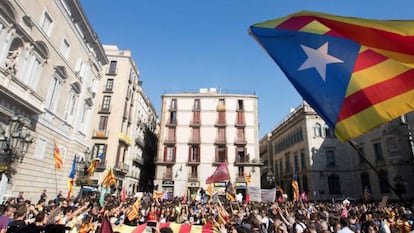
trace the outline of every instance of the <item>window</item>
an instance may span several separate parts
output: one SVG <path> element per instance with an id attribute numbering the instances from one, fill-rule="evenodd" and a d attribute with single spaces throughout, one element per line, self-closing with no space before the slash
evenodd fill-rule
<path id="1" fill-rule="evenodd" d="M 198 124 L 200 124 L 201 120 L 200 119 L 200 111 L 194 111 L 193 114 L 193 123 Z"/>
<path id="2" fill-rule="evenodd" d="M 199 152 L 200 148 L 197 144 L 197 146 L 190 146 L 189 149 L 190 154 L 189 155 L 189 161 L 194 162 L 198 162 L 200 161 L 199 156 Z"/>
<path id="3" fill-rule="evenodd" d="M 216 162 L 225 162 L 226 160 L 226 154 L 227 148 L 224 146 L 217 146 L 216 149 L 217 152 L 216 157 Z"/>
<path id="4" fill-rule="evenodd" d="M 104 111 L 109 111 L 111 102 L 111 96 L 104 96 L 103 99 L 101 110 Z"/>
<path id="5" fill-rule="evenodd" d="M 237 112 L 237 124 L 243 124 L 245 123 L 244 119 L 245 117 L 244 112 Z"/>
<path id="6" fill-rule="evenodd" d="M 223 111 L 219 112 L 218 113 L 218 124 L 226 124 L 225 112 Z"/>
<path id="7" fill-rule="evenodd" d="M 388 185 L 389 184 L 388 179 L 388 172 L 385 170 L 380 170 L 378 175 L 378 179 L 381 193 L 383 194 L 386 193 L 390 193 L 390 189 Z"/>
<path id="8" fill-rule="evenodd" d="M 301 151 L 300 153 L 301 167 L 303 169 L 307 168 L 306 167 L 306 164 L 305 155 L 304 151 Z"/>
<path id="9" fill-rule="evenodd" d="M 168 146 L 164 148 L 166 149 L 165 150 L 164 161 L 168 162 L 172 162 L 175 161 L 175 147 L 173 146 Z"/>
<path id="10" fill-rule="evenodd" d="M 102 154 L 103 156 L 103 158 L 101 162 L 103 165 L 105 160 L 106 154 L 106 148 L 107 148 L 106 144 L 94 144 L 93 150 L 92 153 L 92 158 L 90 159 L 97 158 Z M 86 160 L 89 160 L 89 158 L 86 158 Z"/>
<path id="11" fill-rule="evenodd" d="M 115 79 L 107 79 L 107 81 L 105 87 L 105 91 L 111 91 L 113 90 L 114 80 Z"/>
<path id="12" fill-rule="evenodd" d="M 192 134 L 192 141 L 199 142 L 200 140 L 200 128 L 193 128 L 192 131 L 193 131 Z"/>
<path id="13" fill-rule="evenodd" d="M 100 116 L 99 124 L 98 129 L 100 131 L 106 131 L 108 122 L 108 118 L 110 117 L 107 116 Z"/>
<path id="14" fill-rule="evenodd" d="M 333 150 L 328 150 L 324 153 L 326 153 L 327 166 L 335 166 L 336 164 L 335 158 L 335 154 Z"/>
<path id="15" fill-rule="evenodd" d="M 328 176 L 328 182 L 329 190 L 329 194 L 333 195 L 334 194 L 341 194 L 341 186 L 339 176 L 335 174 L 332 174 Z"/>
<path id="16" fill-rule="evenodd" d="M 237 131 L 237 140 L 239 141 L 243 141 L 245 139 L 245 135 L 244 128 L 238 128 Z"/>
<path id="17" fill-rule="evenodd" d="M 200 111 L 201 107 L 200 106 L 200 99 L 195 99 L 194 102 L 194 110 L 199 111 Z"/>
<path id="18" fill-rule="evenodd" d="M 198 171 L 197 166 L 191 166 L 191 172 L 190 177 L 193 178 L 197 178 L 198 176 Z"/>
<path id="19" fill-rule="evenodd" d="M 303 190 L 302 188 L 303 192 L 309 193 L 308 192 L 308 179 L 306 175 L 305 174 L 302 178 L 302 186 Z"/>
<path id="20" fill-rule="evenodd" d="M 220 106 L 224 106 L 225 104 L 225 99 L 219 99 L 218 105 Z"/>
<path id="21" fill-rule="evenodd" d="M 239 166 L 238 169 L 238 177 L 243 177 L 244 179 L 244 167 L 243 166 Z"/>
<path id="22" fill-rule="evenodd" d="M 362 172 L 360 175 L 361 182 L 362 186 L 362 190 L 367 190 L 365 189 L 371 190 L 370 180 L 369 175 L 367 172 Z"/>
<path id="23" fill-rule="evenodd" d="M 176 141 L 175 140 L 175 128 L 168 128 L 168 136 L 167 141 L 172 142 Z"/>
<path id="24" fill-rule="evenodd" d="M 173 110 L 177 110 L 177 100 L 176 99 L 172 99 L 171 102 L 170 109 Z"/>
<path id="25" fill-rule="evenodd" d="M 245 156 L 245 148 L 243 147 L 236 147 L 236 162 L 249 162 L 247 156 Z"/>
<path id="26" fill-rule="evenodd" d="M 26 76 L 22 78 L 23 83 L 24 83 L 30 87 L 31 89 L 36 90 L 38 84 L 40 73 L 42 66 L 42 62 L 40 58 L 37 53 L 31 52 L 27 62 L 27 67 L 25 70 L 25 74 L 21 74 Z"/>
<path id="27" fill-rule="evenodd" d="M 381 144 L 382 143 L 378 142 L 373 144 L 374 148 L 374 150 L 376 161 L 382 161 L 384 160 Z"/>
<path id="28" fill-rule="evenodd" d="M 291 171 L 290 161 L 290 157 L 289 153 L 286 153 L 285 156 L 285 163 L 286 171 Z"/>
<path id="29" fill-rule="evenodd" d="M 69 42 L 65 39 L 63 39 L 61 46 L 60 51 L 65 58 L 67 59 L 69 55 L 70 50 L 70 46 Z"/>
<path id="30" fill-rule="evenodd" d="M 176 111 L 172 111 L 171 113 L 170 111 L 170 119 L 169 124 L 175 124 L 173 125 L 177 124 L 177 122 L 176 118 L 177 112 Z"/>
<path id="31" fill-rule="evenodd" d="M 243 100 L 238 100 L 237 110 L 242 111 L 244 110 Z"/>
<path id="32" fill-rule="evenodd" d="M 318 123 L 317 122 L 314 126 L 314 137 L 321 137 L 322 135 L 321 129 L 321 125 Z"/>
<path id="33" fill-rule="evenodd" d="M 108 69 L 108 74 L 116 74 L 117 66 L 117 61 L 110 61 L 109 70 Z"/>
<path id="34" fill-rule="evenodd" d="M 46 100 L 46 108 L 53 112 L 55 111 L 56 107 L 59 102 L 60 91 L 62 86 L 62 81 L 60 77 L 59 77 L 55 74 L 53 76 L 49 86 L 48 92 Z"/>
<path id="35" fill-rule="evenodd" d="M 366 162 L 362 156 L 366 156 L 365 155 L 364 145 L 359 145 L 358 148 L 359 153 L 357 153 L 357 155 L 359 159 L 359 165 L 366 165 Z"/>
<path id="36" fill-rule="evenodd" d="M 218 132 L 217 139 L 219 142 L 225 142 L 225 128 L 218 128 Z"/>
<path id="37" fill-rule="evenodd" d="M 73 117 L 75 112 L 77 101 L 78 103 L 78 95 L 75 91 L 71 91 L 70 96 L 67 103 L 67 107 L 65 113 L 64 118 L 67 122 L 72 123 Z"/>
<path id="38" fill-rule="evenodd" d="M 325 137 L 331 138 L 332 136 L 332 135 L 331 131 L 327 125 L 324 125 L 323 130 L 324 128 L 324 133 Z"/>
<path id="39" fill-rule="evenodd" d="M 172 179 L 172 166 L 167 166 L 166 168 L 165 177 L 164 178 Z"/>
<path id="40" fill-rule="evenodd" d="M 33 155 L 34 159 L 41 160 L 39 159 L 43 160 L 47 144 L 45 139 L 43 138 L 38 138 L 36 141 L 36 147 Z"/>
<path id="41" fill-rule="evenodd" d="M 46 12 L 44 12 L 44 13 L 41 20 L 40 25 L 41 28 L 49 37 L 50 35 L 53 24 L 53 20 L 50 15 Z"/>
<path id="42" fill-rule="evenodd" d="M 299 165 L 298 156 L 296 153 L 294 156 L 294 171 L 298 171 L 299 169 Z"/>

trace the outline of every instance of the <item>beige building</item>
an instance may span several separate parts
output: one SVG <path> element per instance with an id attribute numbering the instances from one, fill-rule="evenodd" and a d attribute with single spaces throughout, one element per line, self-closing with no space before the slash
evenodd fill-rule
<path id="1" fill-rule="evenodd" d="M 67 180 L 75 153 L 81 158 L 83 153 L 90 145 L 90 124 L 95 107 L 95 99 L 102 66 L 106 64 L 107 60 L 102 47 L 86 16 L 78 0 L 59 0 L 51 1 L 29 0 L 0 0 L 0 127 L 6 130 L 4 136 L 13 137 L 10 133 L 9 120 L 13 115 L 18 115 L 26 125 L 34 140 L 30 145 L 21 163 L 15 161 L 10 169 L 15 169 L 16 173 L 10 177 L 11 182 L 6 189 L 6 194 L 15 196 L 19 191 L 25 192 L 25 197 L 37 201 L 43 189 L 48 189 L 49 198 L 54 198 L 56 192 L 62 190 L 65 195 L 67 191 Z M 56 171 L 53 160 L 54 140 L 59 145 L 63 161 L 63 168 Z M 2 158 L 9 158 L 17 152 L 11 148 L 10 140 L 2 142 L 3 147 L 0 151 Z M 2 172 L 9 173 L 2 165 Z"/>
<path id="2" fill-rule="evenodd" d="M 89 161 L 102 155 L 102 161 L 98 166 L 96 172 L 92 178 L 93 184 L 97 185 L 102 179 L 106 168 L 112 167 L 118 182 L 118 191 L 125 187 L 128 194 L 132 194 L 142 188 L 147 188 L 149 181 L 152 185 L 155 167 L 153 163 L 156 151 L 156 145 L 157 141 L 155 136 L 158 124 L 156 112 L 143 90 L 139 78 L 139 72 L 132 57 L 131 51 L 127 50 L 120 50 L 117 46 L 111 45 L 104 45 L 105 52 L 108 57 L 109 61 L 108 65 L 104 68 L 105 75 L 101 82 L 100 90 L 97 96 L 98 104 L 97 113 L 94 120 L 92 134 L 93 147 L 91 157 L 87 159 Z"/>
<path id="3" fill-rule="evenodd" d="M 260 140 L 260 155 L 265 165 L 261 171 L 261 183 L 266 188 L 271 188 L 278 185 L 292 198 L 292 189 L 291 185 L 293 174 L 297 175 L 301 194 L 305 191 L 310 199 L 317 200 L 330 200 L 334 198 L 350 197 L 357 199 L 363 198 L 366 190 L 370 193 L 371 197 L 380 200 L 385 195 L 396 200 L 398 196 L 391 189 L 395 187 L 399 190 L 406 190 L 400 191 L 403 196 L 412 198 L 414 190 L 410 181 L 413 171 L 413 153 L 409 145 L 408 130 L 409 124 L 403 123 L 398 119 L 353 140 L 368 161 L 374 166 L 375 170 L 364 161 L 349 143 L 343 143 L 336 139 L 333 133 L 326 124 L 306 102 L 294 110 L 267 135 Z M 393 187 L 387 187 L 385 180 Z M 382 181 L 380 176 L 385 177 Z"/>
<path id="4" fill-rule="evenodd" d="M 235 186 L 237 192 L 245 195 L 246 187 L 246 182 L 243 175 L 247 172 L 251 174 L 252 185 L 259 186 L 259 180 L 260 176 L 258 168 L 261 164 L 259 160 L 257 96 L 250 94 L 225 93 L 214 88 L 202 89 L 198 92 L 168 93 L 162 95 L 162 104 L 156 175 L 155 182 L 159 190 L 175 196 L 182 196 L 188 191 L 193 195 L 200 187 L 207 189 L 206 180 L 222 162 L 227 162 L 232 182 Z M 218 191 L 224 189 L 225 182 L 216 182 L 213 187 Z"/>

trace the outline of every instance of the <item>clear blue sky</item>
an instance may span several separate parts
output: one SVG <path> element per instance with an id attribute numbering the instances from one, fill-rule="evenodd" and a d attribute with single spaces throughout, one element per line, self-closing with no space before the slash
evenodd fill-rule
<path id="1" fill-rule="evenodd" d="M 115 44 L 121 49 L 130 49 L 139 70 L 144 89 L 159 114 L 160 110 L 161 96 L 165 90 L 183 91 L 211 87 L 220 87 L 227 90 L 255 92 L 259 99 L 259 136 L 262 137 L 287 116 L 291 108 L 297 107 L 301 102 L 301 97 L 281 72 L 279 68 L 256 42 L 247 33 L 248 27 L 252 24 L 283 16 L 303 10 L 315 11 L 346 16 L 382 19 L 413 19 L 414 0 L 370 0 L 366 1 L 354 0 L 216 0 L 80 0 L 90 22 L 103 44 Z"/>

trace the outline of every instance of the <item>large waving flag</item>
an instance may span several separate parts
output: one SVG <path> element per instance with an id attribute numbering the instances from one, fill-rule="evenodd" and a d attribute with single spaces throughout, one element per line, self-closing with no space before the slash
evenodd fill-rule
<path id="1" fill-rule="evenodd" d="M 300 12 L 285 17 L 252 25 L 249 31 L 279 66 L 300 94 L 328 124 L 334 130 L 338 139 L 345 141 L 358 136 L 374 128 L 414 109 L 414 34 L 414 21 L 384 21 L 345 17 L 309 12 Z"/>
<path id="2" fill-rule="evenodd" d="M 76 171 L 76 154 L 75 154 L 71 169 L 71 170 L 68 177 L 68 181 L 67 186 L 68 184 L 68 190 L 67 199 L 70 199 L 73 192 L 74 183 Z"/>
<path id="3" fill-rule="evenodd" d="M 207 178 L 206 183 L 207 184 L 208 184 L 220 181 L 230 180 L 230 175 L 226 162 L 222 162 L 216 169 L 213 174 L 209 177 Z"/>
<path id="4" fill-rule="evenodd" d="M 88 175 L 91 176 L 92 176 L 98 164 L 99 163 L 103 160 L 104 154 L 105 153 L 100 153 L 97 158 L 94 158 L 91 162 L 91 163 L 88 168 L 87 171 Z"/>
<path id="5" fill-rule="evenodd" d="M 55 168 L 58 169 L 62 168 L 63 164 L 63 161 L 61 156 L 59 147 L 56 141 L 55 143 L 54 154 L 54 158 Z"/>

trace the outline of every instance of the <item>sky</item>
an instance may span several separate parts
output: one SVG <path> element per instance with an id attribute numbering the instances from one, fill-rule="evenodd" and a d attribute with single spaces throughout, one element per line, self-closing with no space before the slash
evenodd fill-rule
<path id="1" fill-rule="evenodd" d="M 255 0 L 92 0 L 80 0 L 89 21 L 103 44 L 117 45 L 120 50 L 129 49 L 140 72 L 140 78 L 143 82 L 144 91 L 151 101 L 160 117 L 161 95 L 166 92 L 197 91 L 201 88 L 220 88 L 224 91 L 255 93 L 258 97 L 259 129 L 259 138 L 267 134 L 287 116 L 292 108 L 298 107 L 303 100 L 278 67 L 253 38 L 247 34 L 250 25 L 268 20 L 285 16 L 303 10 L 320 12 L 345 16 L 378 19 L 413 19 L 414 0 L 398 0 L 394 1 L 384 0 Z"/>

